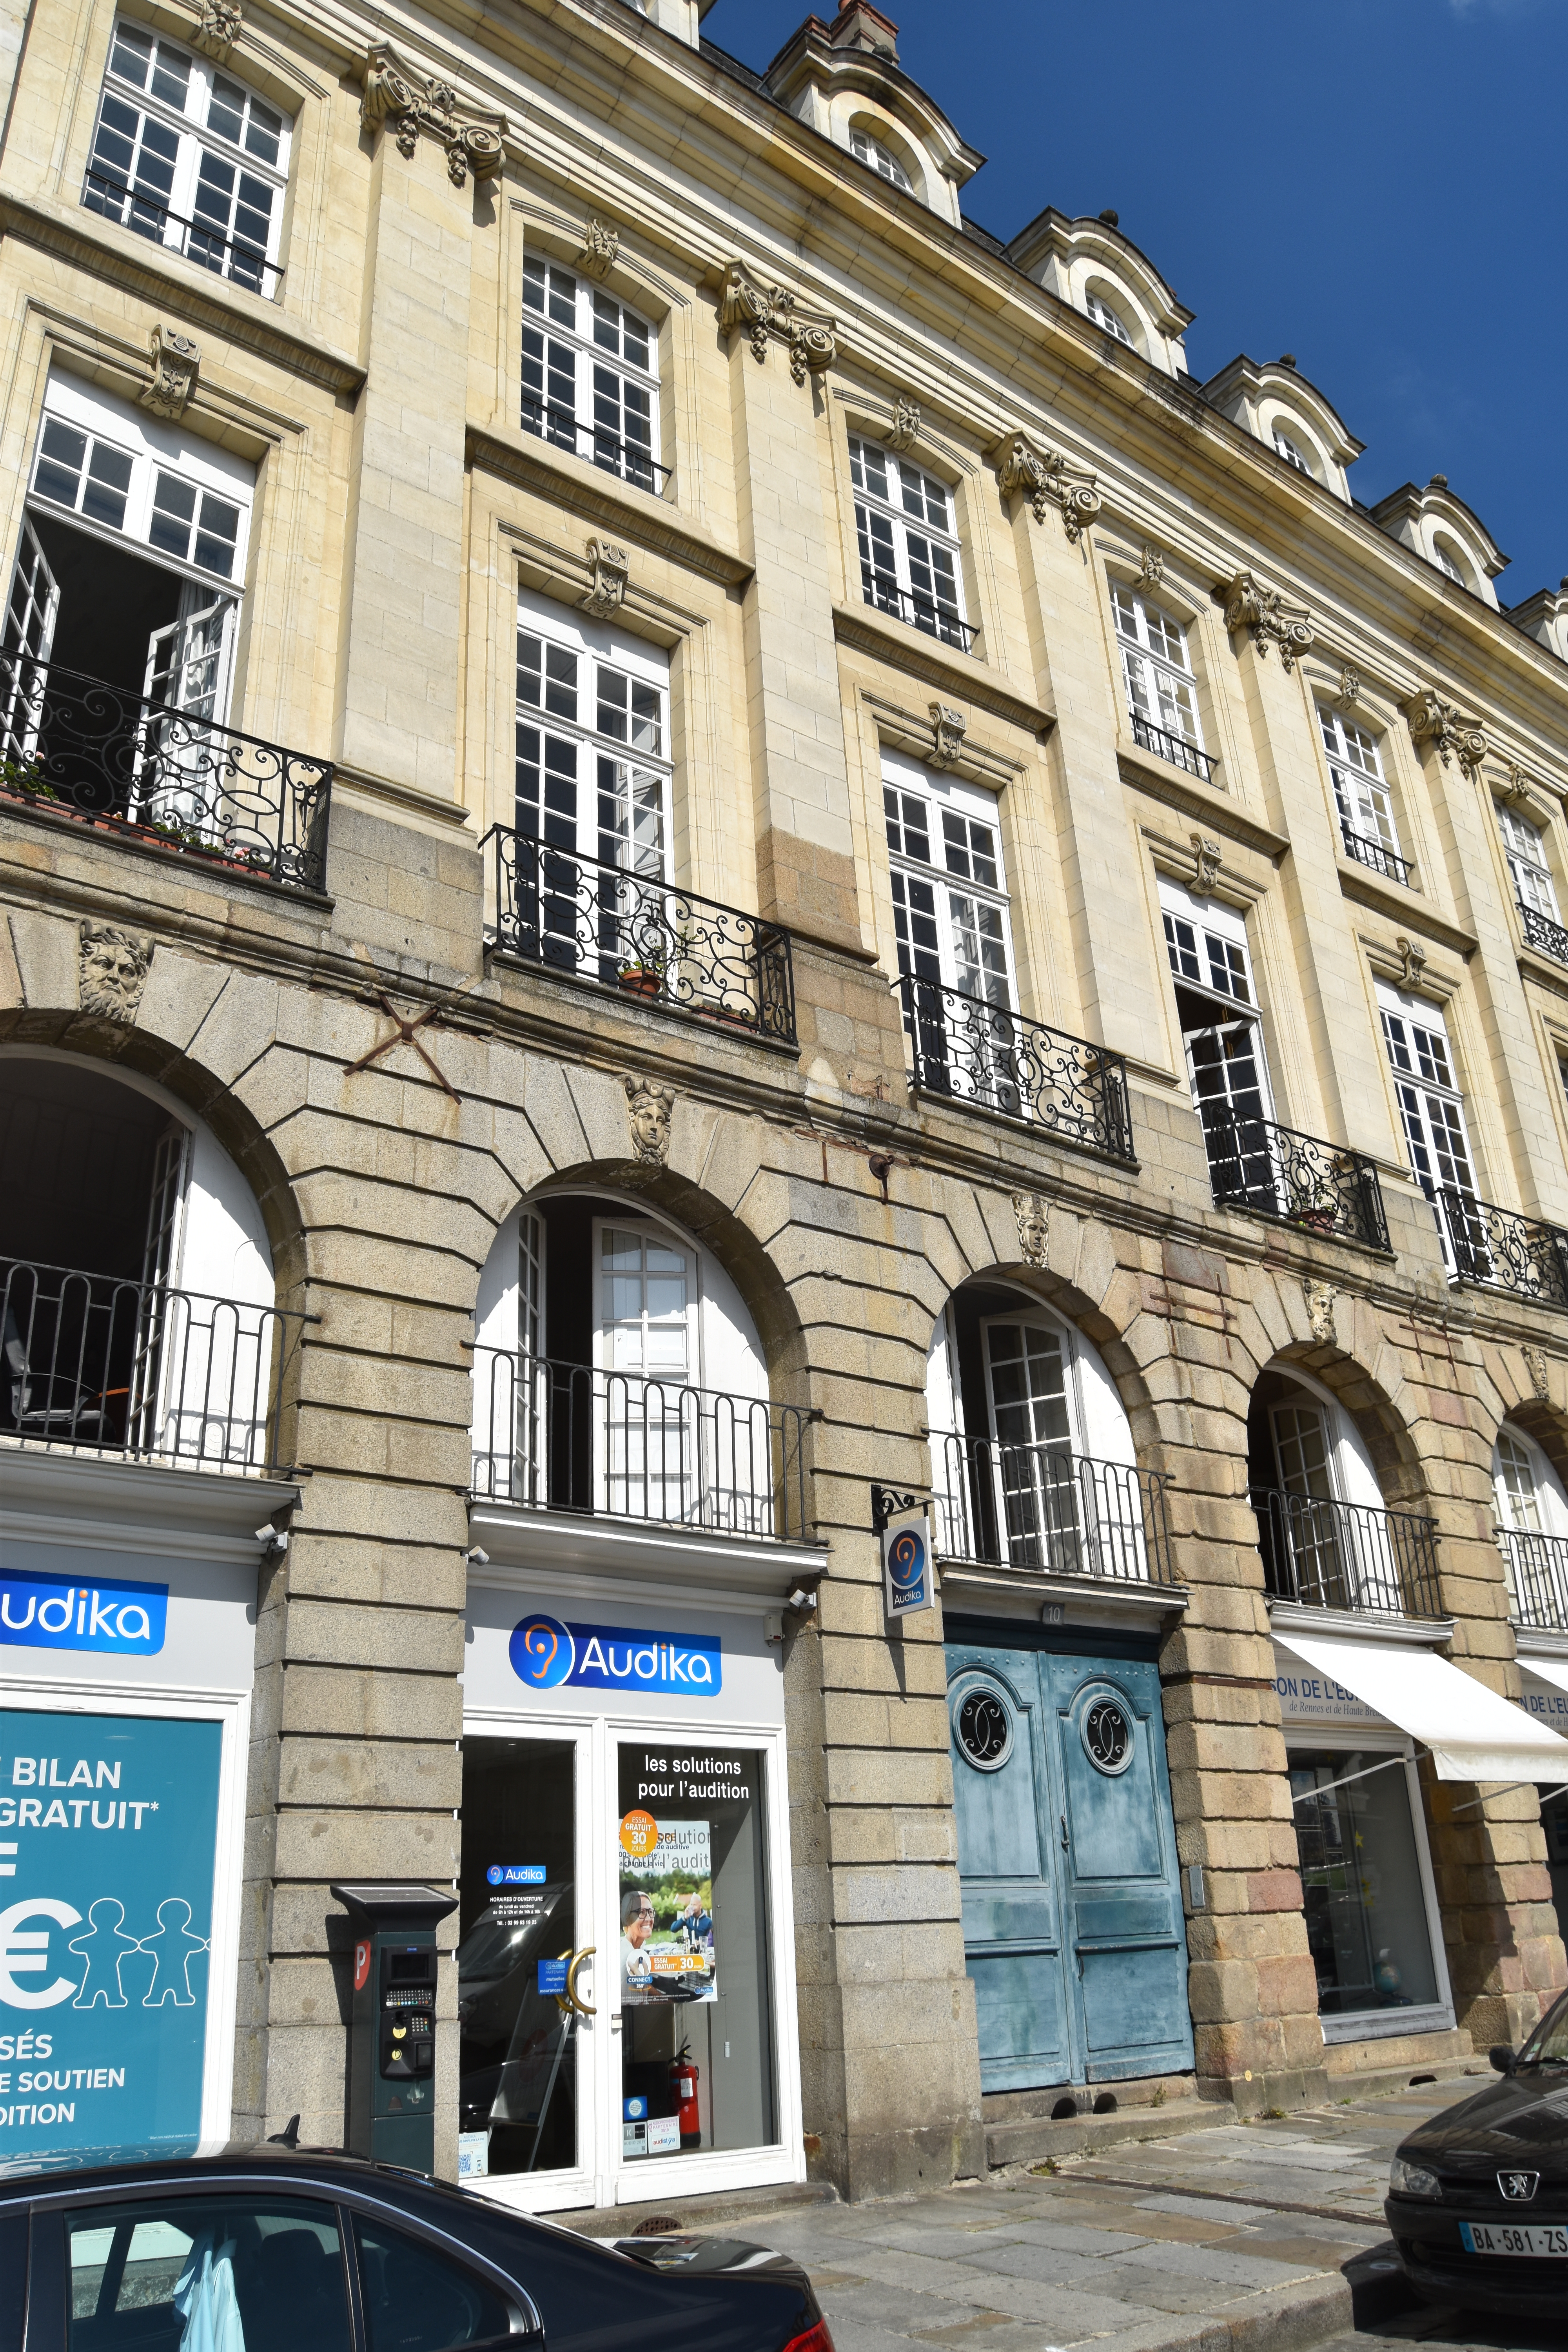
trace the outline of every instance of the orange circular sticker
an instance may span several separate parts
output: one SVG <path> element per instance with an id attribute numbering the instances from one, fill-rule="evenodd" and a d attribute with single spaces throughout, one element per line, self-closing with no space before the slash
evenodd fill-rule
<path id="1" fill-rule="evenodd" d="M 644 1810 L 632 1810 L 621 1821 L 619 1834 L 622 1846 L 630 1857 L 641 1859 L 652 1853 L 658 1843 L 658 1829 L 655 1819 Z"/>

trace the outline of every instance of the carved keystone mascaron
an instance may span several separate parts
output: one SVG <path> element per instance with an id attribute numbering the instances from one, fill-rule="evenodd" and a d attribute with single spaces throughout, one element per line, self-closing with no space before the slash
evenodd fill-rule
<path id="1" fill-rule="evenodd" d="M 373 133 L 384 123 L 395 123 L 397 150 L 408 160 L 415 156 L 422 127 L 446 148 L 448 174 L 454 185 L 461 188 L 470 170 L 479 183 L 499 174 L 503 162 L 502 133 L 507 124 L 504 113 L 480 117 L 459 115 L 455 89 L 407 63 L 389 43 L 378 43 L 370 49 L 366 59 L 361 114 L 363 127 Z"/>
<path id="2" fill-rule="evenodd" d="M 195 392 L 201 359 L 199 347 L 193 338 L 160 323 L 153 326 L 150 338 L 151 378 L 139 395 L 140 402 L 153 414 L 174 421 L 182 417 Z"/>
<path id="3" fill-rule="evenodd" d="M 992 449 L 1004 498 L 1021 493 L 1029 499 L 1036 521 L 1044 523 L 1048 502 L 1058 505 L 1068 541 L 1076 544 L 1087 524 L 1100 512 L 1103 502 L 1096 486 L 1096 472 L 1051 447 L 1037 444 L 1028 433 L 1018 429 L 1005 436 Z"/>
<path id="4" fill-rule="evenodd" d="M 1044 1270 L 1048 1263 L 1048 1244 L 1049 1234 L 1047 1204 L 1037 1192 L 1016 1192 L 1013 1199 L 1021 1257 L 1026 1265 Z"/>
<path id="5" fill-rule="evenodd" d="M 668 1159 L 674 1099 L 671 1090 L 636 1074 L 626 1073 L 623 1081 L 627 1101 L 633 1147 L 637 1158 L 647 1164 L 663 1166 Z"/>
<path id="6" fill-rule="evenodd" d="M 629 577 L 629 557 L 626 550 L 604 540 L 590 538 L 586 543 L 591 579 L 589 587 L 578 600 L 581 608 L 602 619 L 617 611 L 624 603 Z"/>
<path id="7" fill-rule="evenodd" d="M 962 752 L 966 733 L 966 720 L 963 711 L 933 700 L 928 707 L 932 725 L 932 741 L 926 761 L 933 769 L 943 770 L 952 768 Z"/>
<path id="8" fill-rule="evenodd" d="M 596 217 L 589 218 L 584 230 L 584 245 L 577 256 L 578 266 L 590 277 L 601 281 L 606 278 L 617 258 L 619 247 L 619 233 L 617 227 Z"/>
<path id="9" fill-rule="evenodd" d="M 822 374 L 837 362 L 837 349 L 833 318 L 804 308 L 794 294 L 779 287 L 763 287 L 738 259 L 729 265 L 720 302 L 720 330 L 727 336 L 742 328 L 748 334 L 754 357 L 765 362 L 771 337 L 777 336 L 789 349 L 791 376 L 797 384 L 805 384 L 809 374 Z"/>
<path id="10" fill-rule="evenodd" d="M 135 1021 L 153 952 L 153 940 L 113 926 L 94 924 L 85 919 L 79 925 L 79 999 L 82 1013 L 128 1025 Z"/>

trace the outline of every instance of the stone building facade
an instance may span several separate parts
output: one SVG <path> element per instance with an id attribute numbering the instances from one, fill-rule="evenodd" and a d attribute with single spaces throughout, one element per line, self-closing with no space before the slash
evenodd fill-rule
<path id="1" fill-rule="evenodd" d="M 6 1309 L 0 1851 L 48 1942 L 0 2079 L 5 2155 L 278 2131 L 341 2143 L 357 1927 L 337 1885 L 416 1881 L 448 1893 L 434 2032 L 437 2168 L 516 2201 L 570 2209 L 823 2178 L 858 2196 L 947 2180 L 1048 2146 L 1052 2110 L 1196 2096 L 1254 2111 L 1521 2036 L 1563 1982 L 1568 1853 L 1549 1803 L 1568 1678 L 1567 638 L 1555 594 L 1500 604 L 1501 552 L 1445 480 L 1358 504 L 1353 436 L 1290 359 L 1189 374 L 1184 306 L 1116 223 L 1044 213 L 1006 245 L 965 220 L 961 192 L 979 163 L 862 0 L 804 27 L 762 76 L 702 40 L 700 0 L 308 10 L 264 0 L 42 0 L 13 31 L 4 158 L 5 554 L 0 966 Z M 94 1950 L 110 1949 L 135 2034 L 131 2082 L 72 2096 L 20 2073 L 22 2028 L 100 2067 Z M 935 1556 L 934 1607 L 902 1609 L 879 1528 L 911 1507 Z M 165 2000 L 159 1933 L 195 1952 Z"/>

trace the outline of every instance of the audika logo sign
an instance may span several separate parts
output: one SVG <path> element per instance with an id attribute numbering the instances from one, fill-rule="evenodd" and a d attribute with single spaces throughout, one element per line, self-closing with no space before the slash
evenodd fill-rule
<path id="1" fill-rule="evenodd" d="M 676 1636 L 668 1633 L 563 1622 L 541 1612 L 523 1618 L 511 1633 L 509 1653 L 513 1671 L 526 1686 L 537 1690 L 568 1687 L 716 1696 L 721 1686 L 721 1646 L 719 1635 Z"/>
<path id="2" fill-rule="evenodd" d="M 935 1591 L 930 1559 L 930 1528 L 927 1508 L 923 1504 L 889 1516 L 882 1533 L 886 1612 L 890 1620 L 934 1607 Z"/>
<path id="3" fill-rule="evenodd" d="M 0 1570 L 0 1644 L 152 1655 L 163 1650 L 166 1629 L 168 1587 L 161 1585 L 109 1580 L 79 1582 L 51 1575 L 27 1575 Z"/>

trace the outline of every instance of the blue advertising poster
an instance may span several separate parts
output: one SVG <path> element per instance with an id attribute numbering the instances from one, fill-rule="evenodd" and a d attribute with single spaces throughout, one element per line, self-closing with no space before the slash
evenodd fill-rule
<path id="1" fill-rule="evenodd" d="M 97 2160 L 106 2156 L 192 2154 L 200 2138 L 222 1727 L 215 1722 L 0 1709 L 0 2172 Z"/>

